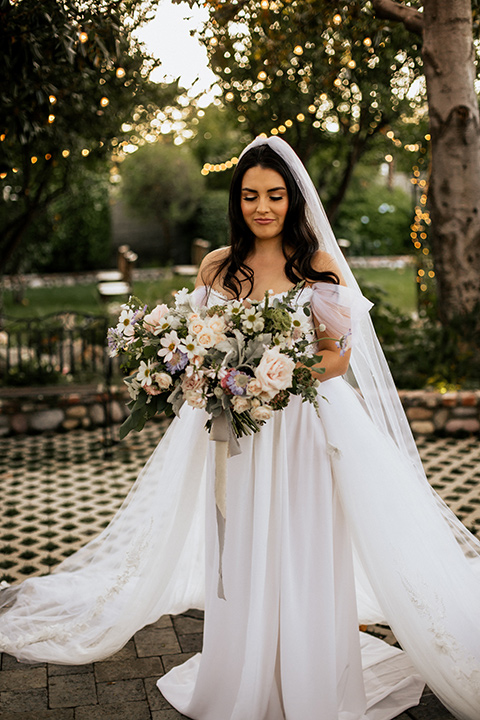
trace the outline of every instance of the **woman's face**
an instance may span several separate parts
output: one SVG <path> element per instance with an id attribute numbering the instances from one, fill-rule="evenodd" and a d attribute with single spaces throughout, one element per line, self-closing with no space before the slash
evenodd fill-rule
<path id="1" fill-rule="evenodd" d="M 279 173 L 272 169 L 256 166 L 247 170 L 243 176 L 241 188 L 241 209 L 245 222 L 258 240 L 268 240 L 281 239 L 286 215 L 288 210 L 289 202 L 285 181 Z"/>

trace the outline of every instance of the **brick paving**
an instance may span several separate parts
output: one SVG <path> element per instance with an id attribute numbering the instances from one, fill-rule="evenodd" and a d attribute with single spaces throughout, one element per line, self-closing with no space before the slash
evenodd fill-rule
<path id="1" fill-rule="evenodd" d="M 0 503 L 4 509 L 0 546 L 0 578 L 11 582 L 47 572 L 64 557 L 68 556 L 107 524 L 165 429 L 165 423 L 150 423 L 140 435 L 133 434 L 107 454 L 103 446 L 101 430 L 32 436 L 20 436 L 2 439 Z M 200 611 L 193 610 L 178 616 L 166 616 L 139 631 L 118 653 L 102 662 L 78 666 L 65 666 L 49 664 L 23 665 L 4 653 L 0 673 L 0 720 L 173 720 L 184 717 L 166 703 L 155 684 L 158 677 L 202 649 L 203 616 Z M 477 439 L 420 439 L 419 448 L 431 483 L 471 530 L 478 531 L 480 527 L 480 449 Z M 427 688 L 419 706 L 401 714 L 397 720 L 441 720 L 452 717 Z M 366 629 L 394 644 L 395 639 L 388 627 L 374 626 Z"/>

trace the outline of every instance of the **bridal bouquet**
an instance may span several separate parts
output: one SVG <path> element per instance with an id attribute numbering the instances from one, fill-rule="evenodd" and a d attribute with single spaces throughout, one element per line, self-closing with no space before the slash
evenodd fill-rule
<path id="1" fill-rule="evenodd" d="M 317 392 L 318 381 L 310 369 L 322 359 L 315 352 L 316 339 L 311 327 L 309 306 L 291 303 L 301 287 L 297 286 L 280 298 L 270 298 L 267 292 L 263 302 L 253 302 L 247 308 L 241 301 L 233 300 L 210 307 L 196 307 L 191 293 L 185 288 L 176 294 L 174 306 L 158 305 L 151 311 L 133 296 L 122 308 L 117 325 L 107 331 L 110 356 L 123 355 L 123 367 L 131 372 L 125 379 L 131 398 L 129 406 L 131 413 L 120 429 L 120 437 L 124 437 L 132 430 L 141 430 L 148 419 L 161 412 L 169 416 L 178 413 L 183 403 L 205 410 L 209 417 L 205 427 L 210 431 L 217 418 L 228 423 L 228 432 L 236 438 L 259 430 L 262 424 L 276 411 L 286 407 L 291 395 L 299 395 L 318 409 Z"/>

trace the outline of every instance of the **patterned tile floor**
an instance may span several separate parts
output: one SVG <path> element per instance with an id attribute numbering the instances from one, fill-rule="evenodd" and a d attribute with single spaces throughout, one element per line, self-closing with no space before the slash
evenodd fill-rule
<path id="1" fill-rule="evenodd" d="M 139 435 L 133 434 L 106 454 L 101 430 L 2 438 L 0 453 L 0 505 L 2 509 L 2 527 L 0 533 L 0 578 L 10 582 L 46 572 L 100 531 L 116 511 L 166 427 L 166 422 L 152 423 Z M 0 677 L 0 720 L 149 720 L 172 720 L 183 717 L 167 705 L 155 687 L 154 679 L 202 648 L 202 613 L 191 611 L 175 618 L 165 617 L 141 631 L 118 653 L 104 662 L 83 666 L 20 666 L 9 656 L 3 655 Z M 418 441 L 419 449 L 430 482 L 470 529 L 480 535 L 480 445 L 477 439 L 433 439 Z M 397 720 L 454 720 L 427 688 L 419 706 L 401 714 Z M 367 629 L 391 642 L 396 640 L 387 627 L 375 626 Z"/>
<path id="2" fill-rule="evenodd" d="M 43 574 L 105 527 L 121 503 L 143 465 L 166 428 L 164 423 L 150 423 L 140 435 L 131 434 L 122 443 L 114 445 L 110 454 L 104 454 L 102 430 L 74 431 L 69 433 L 3 438 L 0 456 L 0 506 L 4 509 L 0 539 L 0 580 L 12 581 L 35 575 Z M 420 440 L 419 449 L 430 482 L 471 531 L 480 533 L 480 445 L 476 439 L 446 439 Z"/>

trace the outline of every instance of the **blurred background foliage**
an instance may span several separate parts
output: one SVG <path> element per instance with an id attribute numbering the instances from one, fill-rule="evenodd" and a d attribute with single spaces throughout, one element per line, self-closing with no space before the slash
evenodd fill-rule
<path id="1" fill-rule="evenodd" d="M 428 177 L 429 148 L 428 113 L 420 46 L 400 25 L 376 18 L 370 3 L 348 0 L 336 5 L 325 0 L 228 3 L 208 0 L 209 17 L 198 33 L 218 77 L 219 97 L 206 109 L 178 83 L 153 83 L 148 76 L 157 63 L 135 38 L 135 30 L 152 16 L 159 0 L 96 0 L 31 3 L 0 0 L 0 103 L 0 273 L 84 271 L 115 266 L 112 211 L 119 202 L 132 223 L 129 244 L 139 255 L 138 265 L 189 263 L 191 240 L 204 237 L 215 248 L 228 242 L 227 199 L 233 164 L 220 171 L 259 132 L 283 134 L 304 159 L 330 215 L 336 235 L 349 241 L 350 255 L 415 254 L 423 277 L 414 266 L 404 271 L 358 271 L 359 281 L 376 304 L 373 314 L 397 381 L 402 385 L 473 382 L 479 366 L 457 333 L 440 329 L 434 319 L 435 281 L 428 281 L 425 292 L 417 293 L 420 278 L 429 276 L 428 238 L 415 251 L 412 232 Z M 13 297 L 6 296 L 6 311 L 30 314 L 64 304 L 102 311 L 94 284 L 72 288 L 25 291 L 24 305 L 15 306 Z M 164 286 L 135 285 L 134 292 L 150 303 L 187 282 L 175 276 Z M 154 249 L 147 255 L 138 244 L 143 221 L 154 222 Z M 475 29 L 478 35 L 478 0 L 473 3 Z"/>

